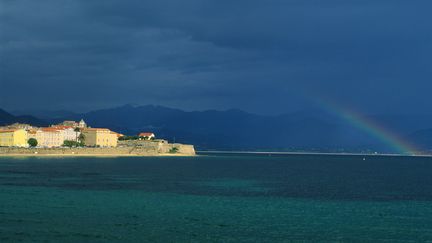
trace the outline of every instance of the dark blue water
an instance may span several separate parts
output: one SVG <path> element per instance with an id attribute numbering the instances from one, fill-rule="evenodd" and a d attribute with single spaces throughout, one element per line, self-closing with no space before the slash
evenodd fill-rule
<path id="1" fill-rule="evenodd" d="M 275 156 L 255 155 L 227 155 L 223 156 L 141 158 L 137 157 L 121 158 L 0 158 L 0 242 L 28 241 L 99 242 L 113 241 L 154 242 L 227 242 L 354 241 L 360 242 L 371 241 L 432 241 L 432 158 L 409 157 L 294 155 Z"/>

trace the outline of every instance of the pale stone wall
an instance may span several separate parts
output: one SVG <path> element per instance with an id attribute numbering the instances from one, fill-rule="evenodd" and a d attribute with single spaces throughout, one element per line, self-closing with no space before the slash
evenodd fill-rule
<path id="1" fill-rule="evenodd" d="M 177 152 L 175 153 L 182 154 L 195 155 L 194 145 L 187 145 L 175 143 L 176 144 L 159 144 L 158 151 L 161 153 L 170 153 L 171 149 L 176 148 L 177 148 Z"/>
<path id="2" fill-rule="evenodd" d="M 127 155 L 150 156 L 154 156 L 166 154 L 170 154 L 170 150 L 173 146 L 178 148 L 177 155 L 194 156 L 195 152 L 193 145 L 174 144 L 152 143 L 145 146 L 129 146 L 106 148 L 37 148 L 24 148 L 4 147 L 0 147 L 0 156 L 3 155 Z"/>
<path id="3" fill-rule="evenodd" d="M 138 146 L 139 147 L 157 147 L 159 143 L 160 144 L 168 144 L 168 141 L 164 140 L 152 140 L 154 141 L 148 140 L 119 140 L 118 142 L 118 146 L 123 146 L 134 147 Z"/>
<path id="4" fill-rule="evenodd" d="M 195 155 L 195 153 L 194 146 L 192 145 L 178 144 L 180 143 L 171 144 L 169 143 L 165 140 L 149 141 L 145 140 L 127 140 L 125 141 L 119 141 L 118 146 L 121 147 L 134 147 L 136 151 L 137 150 L 143 151 L 144 150 L 151 150 L 156 151 L 159 153 L 165 154 L 172 153 L 172 148 L 177 148 L 177 154 L 194 155 Z"/>
<path id="5" fill-rule="evenodd" d="M 109 155 L 120 154 L 129 154 L 129 150 L 125 149 L 109 148 L 14 148 L 2 147 L 0 150 L 0 154 L 35 154 L 46 155 L 51 154 L 56 155 L 67 154 L 71 155 L 75 154 L 80 155 L 88 155 L 93 154 L 100 155 L 105 154 Z"/>

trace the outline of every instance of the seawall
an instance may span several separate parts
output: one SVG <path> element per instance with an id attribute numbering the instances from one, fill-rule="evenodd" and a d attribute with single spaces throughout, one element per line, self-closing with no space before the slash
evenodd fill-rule
<path id="1" fill-rule="evenodd" d="M 37 156 L 38 155 L 56 155 L 63 156 L 61 155 L 76 156 L 126 156 L 162 156 L 167 155 L 190 156 L 196 155 L 195 150 L 193 145 L 160 143 L 154 142 L 150 142 L 144 146 L 126 146 L 121 144 L 117 147 L 113 148 L 92 148 L 88 147 L 78 148 L 26 148 L 4 147 L 0 147 L 0 156 L 21 155 Z"/>

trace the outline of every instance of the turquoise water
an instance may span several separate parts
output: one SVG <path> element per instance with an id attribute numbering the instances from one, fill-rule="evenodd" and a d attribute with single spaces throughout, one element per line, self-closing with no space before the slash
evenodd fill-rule
<path id="1" fill-rule="evenodd" d="M 151 158 L 0 158 L 0 242 L 38 242 L 42 241 L 63 242 L 287 242 L 297 241 L 360 242 L 370 241 L 405 242 L 432 241 L 432 158 L 370 156 L 365 158 L 358 156 L 308 156 L 298 155 L 282 156 L 232 155 L 228 156 L 202 156 L 194 158 L 169 157 Z"/>

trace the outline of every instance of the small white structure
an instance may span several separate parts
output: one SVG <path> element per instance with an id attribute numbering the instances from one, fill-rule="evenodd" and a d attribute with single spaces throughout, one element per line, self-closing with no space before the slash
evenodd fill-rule
<path id="1" fill-rule="evenodd" d="M 138 135 L 140 138 L 144 138 L 148 140 L 150 140 L 155 138 L 155 134 L 150 132 L 143 132 Z"/>

